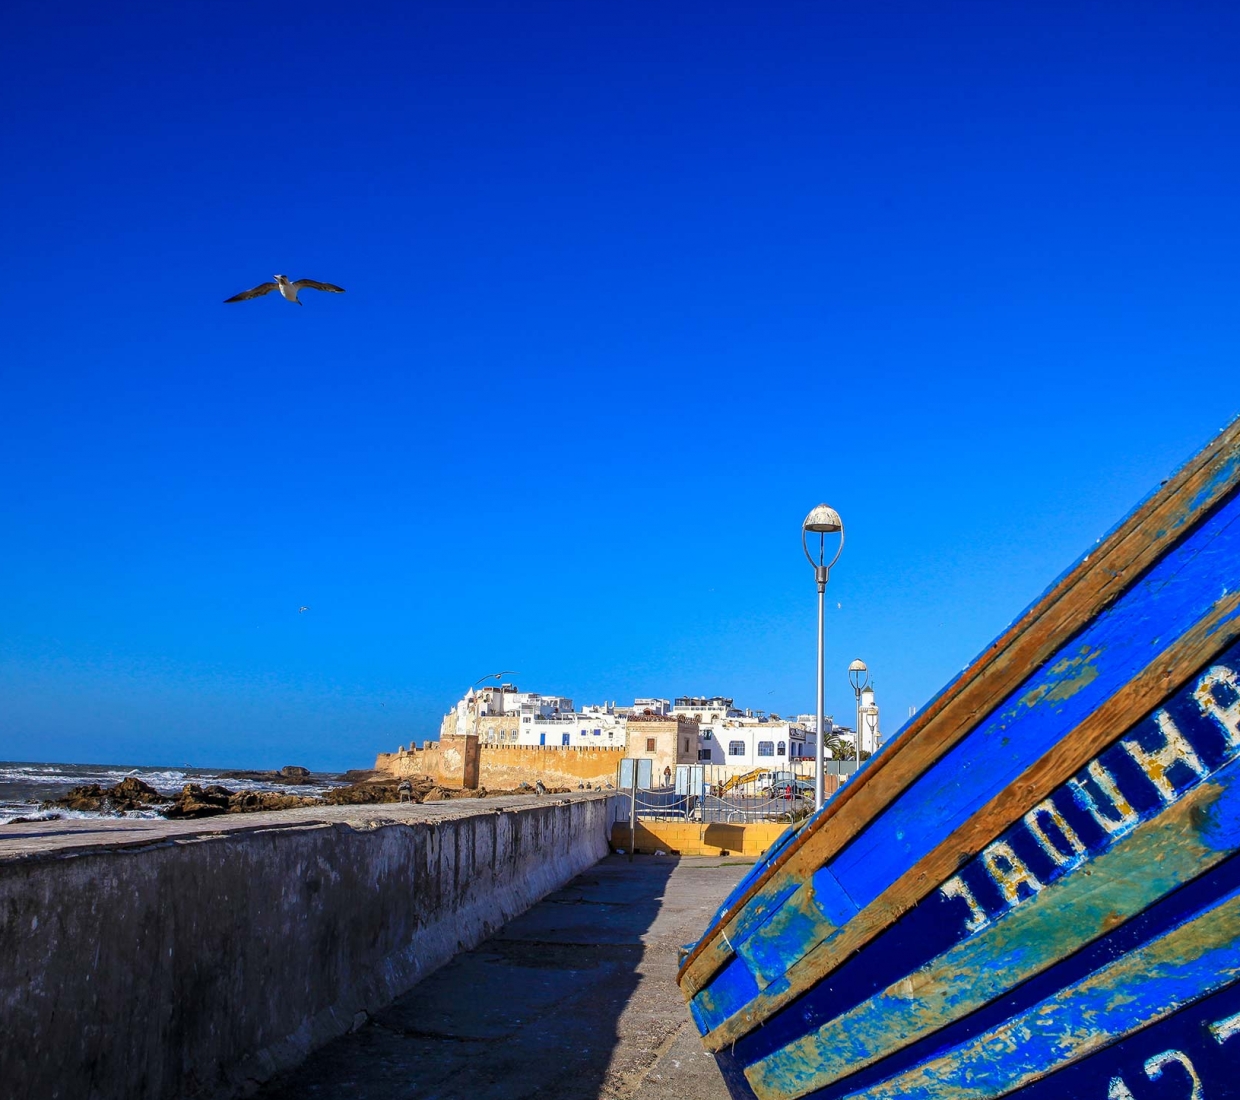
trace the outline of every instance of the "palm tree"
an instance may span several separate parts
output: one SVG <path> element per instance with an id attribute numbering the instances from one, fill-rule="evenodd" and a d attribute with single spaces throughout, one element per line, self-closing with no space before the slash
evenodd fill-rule
<path id="1" fill-rule="evenodd" d="M 824 741 L 824 750 L 833 759 L 839 759 L 844 758 L 846 746 L 849 755 L 853 752 L 852 743 L 843 741 L 837 733 L 832 732 Z"/>

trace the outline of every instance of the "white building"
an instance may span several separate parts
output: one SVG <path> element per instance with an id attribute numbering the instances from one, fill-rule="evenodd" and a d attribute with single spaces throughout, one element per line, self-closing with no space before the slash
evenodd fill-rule
<path id="1" fill-rule="evenodd" d="M 784 770 L 801 761 L 812 762 L 816 739 L 801 726 L 785 720 L 742 717 L 735 717 L 699 725 L 699 759 L 703 763 L 725 766 L 739 773 L 765 767 L 774 770 Z"/>
<path id="2" fill-rule="evenodd" d="M 671 703 L 668 699 L 656 698 L 635 698 L 631 713 L 638 714 L 649 713 L 661 716 L 668 716 L 671 712 Z"/>
<path id="3" fill-rule="evenodd" d="M 730 717 L 740 717 L 742 713 L 733 706 L 733 699 L 719 696 L 713 697 L 676 697 L 669 712 L 673 715 L 682 715 L 686 717 L 695 718 L 702 724 L 714 723 Z"/>
<path id="4" fill-rule="evenodd" d="M 626 722 L 613 703 L 591 706 L 580 712 L 574 711 L 572 698 L 517 690 L 514 684 L 505 686 L 470 689 L 441 722 L 441 735 L 466 736 L 476 734 L 483 743 L 535 747 L 623 747 L 626 742 Z"/>

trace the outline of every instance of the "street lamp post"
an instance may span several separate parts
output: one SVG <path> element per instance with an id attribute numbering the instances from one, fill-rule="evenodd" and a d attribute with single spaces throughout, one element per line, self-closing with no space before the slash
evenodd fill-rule
<path id="1" fill-rule="evenodd" d="M 817 696 L 816 700 L 816 761 L 814 791 L 816 808 L 821 808 L 824 801 L 825 741 L 824 732 L 825 684 L 824 646 L 825 642 L 825 591 L 829 578 L 829 571 L 841 554 L 844 541 L 844 529 L 839 513 L 825 504 L 820 504 L 807 515 L 802 526 L 802 540 L 805 556 L 814 569 L 818 592 Z M 840 539 L 835 554 L 828 564 L 825 560 L 825 535 L 839 532 Z M 820 535 L 819 554 L 816 563 L 808 545 L 807 537 L 812 532 Z"/>
<path id="2" fill-rule="evenodd" d="M 480 678 L 474 683 L 472 690 L 490 679 L 501 680 L 503 676 L 512 675 L 516 675 L 515 670 L 503 670 L 493 674 L 489 674 Z M 472 699 L 473 705 L 473 736 L 477 738 L 479 713 L 479 705 L 476 696 Z"/>
<path id="3" fill-rule="evenodd" d="M 850 664 L 848 672 L 850 683 L 854 689 L 856 701 L 856 718 L 855 733 L 856 749 L 855 756 L 858 769 L 860 762 L 860 747 L 862 719 L 861 710 L 861 693 L 869 684 L 868 668 L 862 660 L 856 659 Z"/>
<path id="4" fill-rule="evenodd" d="M 871 753 L 876 752 L 879 747 L 877 739 L 878 734 L 877 729 L 878 719 L 878 715 L 872 710 L 865 715 L 867 729 L 870 734 L 872 747 Z"/>

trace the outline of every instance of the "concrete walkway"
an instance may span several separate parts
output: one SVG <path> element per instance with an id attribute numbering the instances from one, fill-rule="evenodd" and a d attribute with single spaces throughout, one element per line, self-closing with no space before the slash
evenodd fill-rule
<path id="1" fill-rule="evenodd" d="M 260 1100 L 301 1100 L 318 1097 L 357 1100 L 520 1100 L 527 1097 L 620 1100 L 726 1100 L 727 1092 L 712 1058 L 704 1052 L 675 982 L 678 946 L 696 938 L 720 903 L 747 870 L 747 863 L 731 859 L 640 856 L 631 864 L 622 856 L 610 856 L 503 928 L 497 935 L 443 967 L 355 1032 L 325 1046 L 302 1065 L 259 1090 Z"/>

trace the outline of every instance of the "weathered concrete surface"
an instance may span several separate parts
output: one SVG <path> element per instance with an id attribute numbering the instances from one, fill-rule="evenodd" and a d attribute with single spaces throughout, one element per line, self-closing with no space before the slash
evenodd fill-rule
<path id="1" fill-rule="evenodd" d="M 524 1098 L 676 1100 L 726 1100 L 727 1092 L 713 1059 L 704 1050 L 675 981 L 678 946 L 697 936 L 748 866 L 732 860 L 610 856 L 515 920 L 476 949 L 457 958 L 380 1013 L 365 1027 L 322 1048 L 301 1066 L 280 1076 L 261 1091 L 258 1100 L 307 1100 L 348 1097 L 352 1100 L 520 1100 Z"/>
<path id="2" fill-rule="evenodd" d="M 59 821 L 0 827 L 0 1094 L 7 1100 L 94 1100 L 224 1096 L 243 1092 L 358 1024 L 460 951 L 469 948 L 605 854 L 611 810 L 605 796 L 543 798 L 528 796 L 410 806 L 325 807 L 202 821 Z"/>

